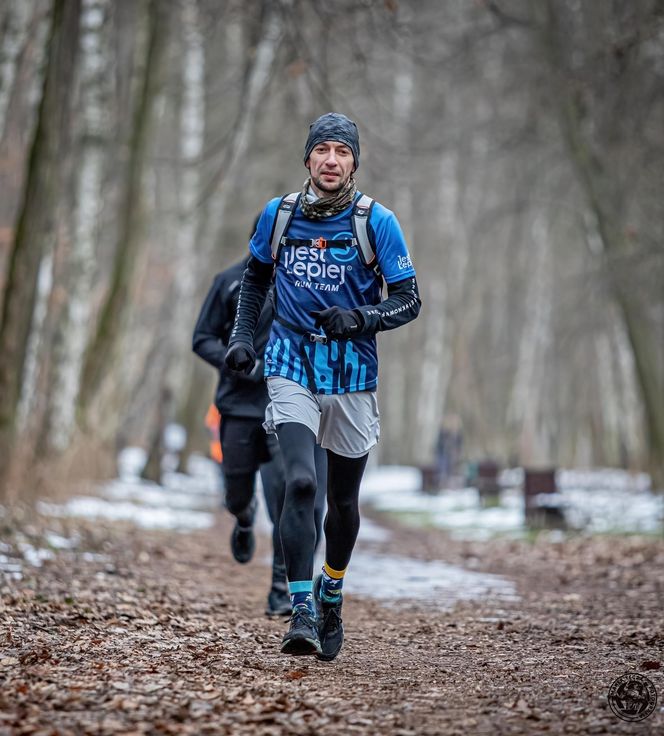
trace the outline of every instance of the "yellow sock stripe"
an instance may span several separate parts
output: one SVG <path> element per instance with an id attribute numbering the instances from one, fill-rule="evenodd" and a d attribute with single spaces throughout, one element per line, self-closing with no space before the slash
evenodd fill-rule
<path id="1" fill-rule="evenodd" d="M 347 568 L 343 570 L 339 571 L 332 568 L 324 561 L 323 567 L 323 571 L 330 577 L 334 579 L 338 580 L 343 578 L 346 572 Z"/>

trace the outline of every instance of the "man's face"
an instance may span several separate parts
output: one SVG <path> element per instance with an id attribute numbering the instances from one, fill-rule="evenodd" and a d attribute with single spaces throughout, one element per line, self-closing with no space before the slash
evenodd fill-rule
<path id="1" fill-rule="evenodd" d="M 351 149 L 343 143 L 332 141 L 326 141 L 318 144 L 314 147 L 306 163 L 307 167 L 310 171 L 312 187 L 318 196 L 325 197 L 335 193 L 344 187 L 350 178 L 354 170 L 354 159 Z"/>

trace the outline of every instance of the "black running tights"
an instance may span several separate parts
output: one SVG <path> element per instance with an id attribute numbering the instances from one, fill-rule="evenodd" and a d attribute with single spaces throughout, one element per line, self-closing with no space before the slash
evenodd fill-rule
<path id="1" fill-rule="evenodd" d="M 286 495 L 280 523 L 280 530 L 289 581 L 311 580 L 313 573 L 313 562 L 315 538 L 314 505 L 316 490 L 316 475 L 314 459 L 315 436 L 311 430 L 303 424 L 289 422 L 277 426 L 277 432 L 284 462 L 286 478 Z M 325 522 L 326 548 L 326 559 L 329 565 L 335 569 L 342 570 L 348 565 L 359 529 L 359 488 L 368 455 L 358 458 L 349 458 L 338 455 L 328 450 L 327 502 L 328 510 Z"/>

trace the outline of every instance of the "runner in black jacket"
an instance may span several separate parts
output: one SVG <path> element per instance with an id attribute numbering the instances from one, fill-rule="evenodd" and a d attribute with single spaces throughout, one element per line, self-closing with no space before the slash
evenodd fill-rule
<path id="1" fill-rule="evenodd" d="M 256 471 L 260 470 L 268 513 L 273 526 L 273 560 L 272 581 L 266 612 L 271 615 L 289 614 L 291 610 L 279 526 L 285 491 L 283 464 L 276 435 L 266 435 L 262 425 L 269 399 L 263 376 L 263 361 L 260 357 L 250 375 L 241 375 L 227 369 L 224 365 L 228 341 L 234 321 L 242 276 L 247 264 L 247 258 L 217 275 L 202 307 L 193 335 L 193 351 L 220 372 L 215 403 L 221 415 L 220 438 L 223 454 L 222 470 L 224 475 L 226 508 L 237 518 L 231 538 L 231 548 L 235 559 L 242 564 L 248 562 L 253 556 L 255 544 L 253 529 L 255 506 L 254 492 Z M 315 513 L 319 539 L 325 500 L 326 456 L 320 448 L 317 453 L 317 475 L 319 483 Z M 261 357 L 270 332 L 273 315 L 272 298 L 266 301 L 258 323 L 255 342 L 257 354 Z"/>

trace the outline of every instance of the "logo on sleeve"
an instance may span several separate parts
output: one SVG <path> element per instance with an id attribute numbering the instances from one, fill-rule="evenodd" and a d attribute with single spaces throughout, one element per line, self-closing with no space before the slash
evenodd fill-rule
<path id="1" fill-rule="evenodd" d="M 404 256 L 398 256 L 397 261 L 398 269 L 403 270 L 414 267 L 413 266 L 409 253 Z"/>

